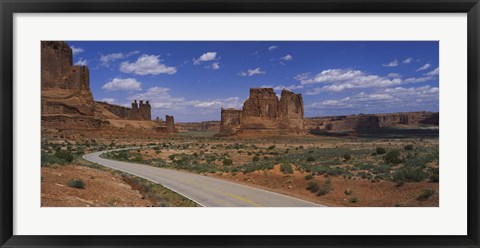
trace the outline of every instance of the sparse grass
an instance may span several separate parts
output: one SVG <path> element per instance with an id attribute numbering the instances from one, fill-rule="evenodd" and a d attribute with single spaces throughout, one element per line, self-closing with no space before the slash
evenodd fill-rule
<path id="1" fill-rule="evenodd" d="M 289 163 L 282 163 L 281 166 L 281 171 L 286 174 L 293 174 L 293 169 L 291 164 Z"/>
<path id="2" fill-rule="evenodd" d="M 416 199 L 420 201 L 425 201 L 429 199 L 435 192 L 433 189 L 427 188 L 426 189 L 422 189 L 422 190 L 419 195 L 418 195 Z"/>
<path id="3" fill-rule="evenodd" d="M 80 189 L 84 189 L 85 187 L 85 182 L 84 184 L 83 180 L 79 179 L 72 179 L 68 181 L 67 185 L 70 187 Z"/>

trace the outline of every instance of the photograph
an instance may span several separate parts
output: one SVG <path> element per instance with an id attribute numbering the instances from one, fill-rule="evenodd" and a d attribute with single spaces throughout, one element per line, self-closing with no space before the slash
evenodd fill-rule
<path id="1" fill-rule="evenodd" d="M 161 40 L 156 41 L 42 40 L 39 44 L 41 60 L 41 165 L 41 207 L 364 207 L 439 207 L 439 40 L 406 41 L 282 40 L 209 41 Z"/>

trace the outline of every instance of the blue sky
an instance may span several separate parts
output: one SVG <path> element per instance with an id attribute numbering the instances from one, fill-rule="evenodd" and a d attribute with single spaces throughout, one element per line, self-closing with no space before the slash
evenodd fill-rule
<path id="1" fill-rule="evenodd" d="M 439 46 L 437 41 L 407 41 L 395 42 L 387 41 L 375 42 L 351 41 L 347 42 L 333 41 L 255 41 L 248 42 L 214 41 L 151 41 L 147 42 L 127 41 L 69 41 L 74 53 L 74 64 L 88 65 L 90 72 L 90 86 L 95 99 L 129 107 L 132 100 L 150 100 L 152 107 L 152 117 L 170 115 L 174 115 L 176 122 L 220 120 L 220 108 L 241 108 L 244 100 L 248 97 L 250 87 L 273 87 L 278 94 L 284 88 L 303 95 L 306 117 L 368 113 L 383 113 L 409 111 L 439 111 L 439 97 Z"/>

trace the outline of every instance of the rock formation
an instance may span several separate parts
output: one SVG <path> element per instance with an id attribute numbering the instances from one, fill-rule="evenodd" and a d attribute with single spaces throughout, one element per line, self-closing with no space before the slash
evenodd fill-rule
<path id="1" fill-rule="evenodd" d="M 157 125 L 156 130 L 156 131 L 162 133 L 176 133 L 177 131 L 174 121 L 174 117 L 169 115 L 166 115 L 165 119 L 167 120 L 164 123 L 158 116 L 155 121 Z"/>
<path id="2" fill-rule="evenodd" d="M 41 77 L 42 99 L 42 115 L 52 114 L 94 116 L 94 104 L 93 97 L 90 91 L 89 82 L 89 69 L 85 66 L 74 66 L 72 63 L 72 49 L 65 42 L 55 41 L 41 41 Z"/>
<path id="3" fill-rule="evenodd" d="M 72 50 L 66 42 L 56 41 L 41 41 L 41 101 L 42 127 L 49 127 L 67 129 L 96 129 L 113 125 L 114 120 L 151 120 L 151 107 L 148 101 L 144 104 L 143 101 L 132 103 L 132 109 L 103 102 L 95 102 L 90 89 L 89 74 L 88 66 L 78 66 L 72 64 L 73 55 Z M 127 124 L 120 123 L 122 126 Z"/>
<path id="4" fill-rule="evenodd" d="M 132 107 L 128 115 L 128 119 L 133 120 L 151 120 L 151 107 L 148 100 L 144 105 L 143 100 L 142 101 L 141 99 L 139 104 L 137 104 L 137 100 L 134 100 L 133 104 L 132 102 Z"/>
<path id="5" fill-rule="evenodd" d="M 305 119 L 305 129 L 313 133 L 320 132 L 337 132 L 361 130 L 378 128 L 399 127 L 439 126 L 439 115 L 437 111 L 436 113 L 430 112 L 407 112 L 405 113 L 377 114 L 370 114 L 366 115 L 364 114 L 345 116 L 336 116 L 313 118 L 309 118 Z"/>
<path id="6" fill-rule="evenodd" d="M 304 117 L 303 100 L 301 94 L 296 94 L 286 90 L 282 90 L 280 101 L 272 88 L 251 88 L 249 97 L 244 103 L 242 110 L 226 109 L 221 109 L 221 121 L 220 134 L 238 134 L 243 133 L 258 132 L 274 134 L 281 134 L 292 133 L 299 134 L 304 132 L 303 121 Z"/>

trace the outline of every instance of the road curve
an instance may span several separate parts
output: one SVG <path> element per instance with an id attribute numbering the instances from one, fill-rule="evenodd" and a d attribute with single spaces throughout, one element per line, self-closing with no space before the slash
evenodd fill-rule
<path id="1" fill-rule="evenodd" d="M 127 162 L 116 161 L 102 158 L 99 156 L 106 151 L 101 151 L 84 155 L 83 158 L 87 160 L 113 169 L 122 171 L 160 184 L 194 201 L 200 205 L 206 207 L 324 207 L 321 205 L 288 196 L 231 182 L 191 173 Z"/>

